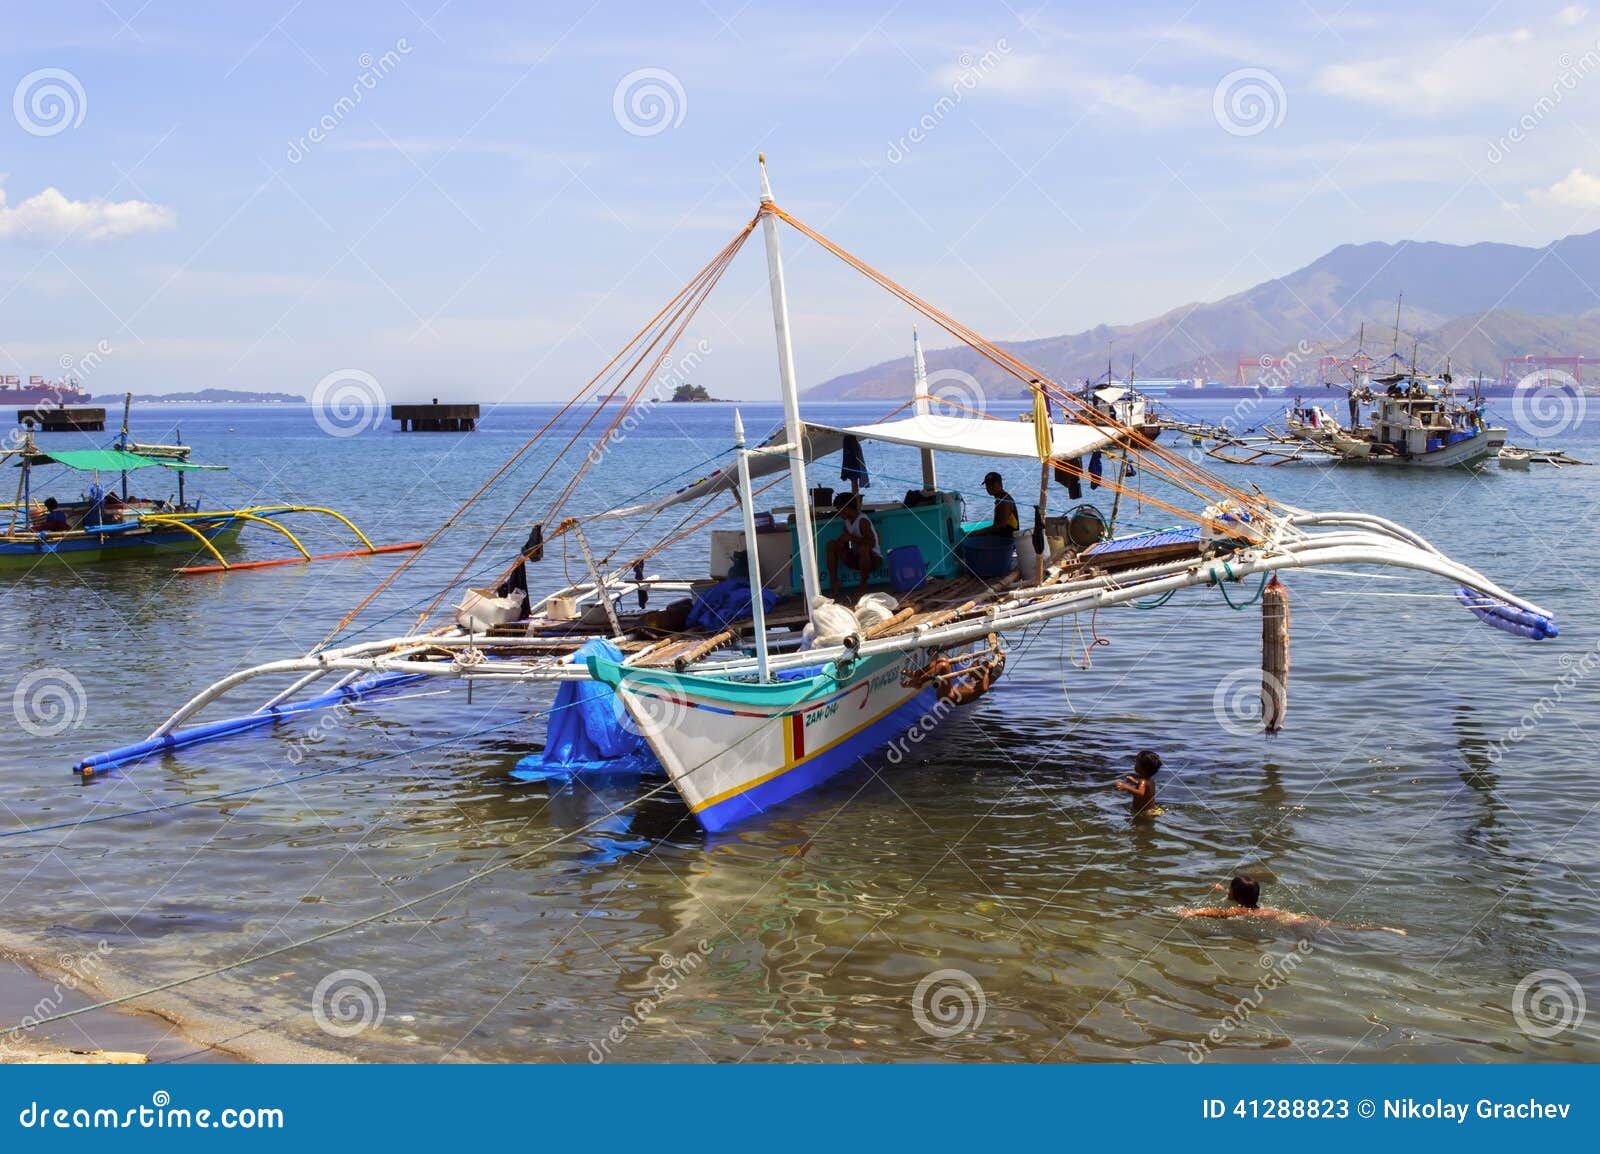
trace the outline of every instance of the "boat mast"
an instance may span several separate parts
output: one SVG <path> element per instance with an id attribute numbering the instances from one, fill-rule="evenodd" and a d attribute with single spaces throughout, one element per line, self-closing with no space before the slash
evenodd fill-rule
<path id="1" fill-rule="evenodd" d="M 779 372 L 790 457 L 790 473 L 803 586 L 808 616 L 821 596 L 804 453 L 803 425 L 800 418 L 786 294 L 776 216 L 769 209 L 775 204 L 766 171 L 764 155 L 758 154 L 760 170 L 762 218 L 779 363 Z"/>
<path id="2" fill-rule="evenodd" d="M 928 415 L 931 410 L 924 359 L 917 331 L 914 326 L 913 338 L 914 413 L 918 416 Z M 924 448 L 920 452 L 923 491 L 937 492 L 936 470 L 933 450 Z"/>
<path id="3" fill-rule="evenodd" d="M 739 495 L 746 545 L 747 571 L 751 593 L 751 612 L 757 664 L 758 680 L 768 682 L 768 644 L 765 623 L 764 584 L 759 555 L 759 541 L 755 524 L 749 460 L 744 427 L 740 413 L 736 408 L 734 426 L 739 483 Z"/>

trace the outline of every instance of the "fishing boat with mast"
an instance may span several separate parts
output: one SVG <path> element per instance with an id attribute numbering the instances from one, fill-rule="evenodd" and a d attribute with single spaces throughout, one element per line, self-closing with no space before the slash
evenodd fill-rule
<path id="1" fill-rule="evenodd" d="M 19 471 L 14 501 L 0 505 L 0 570 L 32 570 L 41 565 L 82 565 L 124 558 L 207 559 L 178 569 L 183 574 L 210 573 L 414 549 L 421 544 L 375 545 L 350 521 L 332 509 L 297 505 L 253 505 L 245 508 L 205 509 L 185 491 L 189 474 L 224 471 L 227 466 L 192 463 L 191 449 L 178 435 L 170 445 L 135 442 L 128 431 L 131 394 L 125 398 L 121 430 L 110 447 L 65 449 L 41 447 L 31 430 L 24 433 L 20 446 L 0 451 L 0 465 L 12 460 Z M 321 514 L 348 526 L 364 547 L 358 551 L 315 556 L 281 520 L 293 514 Z M 288 559 L 230 562 L 223 551 L 236 544 L 245 525 L 264 525 L 286 539 L 298 553 Z M 153 468 L 164 469 L 175 477 L 175 490 L 164 496 L 139 496 L 130 491 L 130 473 Z M 56 467 L 88 481 L 66 498 L 42 494 L 34 472 Z"/>
<path id="2" fill-rule="evenodd" d="M 554 771 L 639 762 L 664 772 L 700 825 L 715 832 L 748 820 L 826 780 L 916 726 L 927 726 L 988 693 L 1004 673 L 1007 638 L 1045 624 L 1132 604 L 1152 609 L 1184 590 L 1257 591 L 1264 607 L 1263 728 L 1281 727 L 1287 705 L 1288 603 L 1277 573 L 1306 567 L 1395 566 L 1449 581 L 1473 617 L 1511 634 L 1538 640 L 1557 634 L 1549 613 L 1443 553 L 1403 525 L 1361 512 L 1310 512 L 1231 485 L 1003 349 L 861 260 L 776 204 L 762 158 L 756 214 L 580 392 L 487 480 L 425 544 L 432 547 L 524 466 L 537 475 L 486 536 L 474 529 L 471 551 L 398 636 L 341 636 L 414 559 L 401 566 L 308 652 L 240 670 L 197 692 L 142 741 L 81 759 L 76 770 L 90 775 L 180 748 L 272 726 L 300 713 L 358 699 L 378 701 L 394 686 L 427 678 L 484 687 L 524 692 L 531 718 L 548 722 L 542 764 Z M 852 425 L 811 422 L 802 416 L 779 227 L 794 230 L 1029 387 L 1035 412 L 1031 425 L 944 404 L 928 393 L 918 347 L 911 397 L 877 421 Z M 697 311 L 748 238 L 759 229 L 766 253 L 784 426 L 752 446 L 735 414 L 730 445 L 696 481 L 628 502 L 585 482 L 601 459 L 631 449 L 618 430 Z M 1174 528 L 1116 536 L 1084 514 L 1090 533 L 1049 514 L 1052 482 L 1084 474 L 1095 451 L 1125 462 L 1102 482 L 1182 521 Z M 974 521 L 938 469 L 952 455 L 985 458 L 1039 476 L 1034 516 L 1010 523 L 1018 502 L 990 486 L 998 518 Z M 837 454 L 847 478 L 862 478 L 872 445 L 915 450 L 921 473 L 902 501 L 861 502 L 854 483 L 842 502 L 810 480 L 813 465 Z M 852 601 L 823 586 L 823 564 L 846 532 L 862 542 L 867 520 L 877 547 L 856 556 L 869 593 Z M 711 534 L 701 573 L 652 572 L 694 535 Z M 266 700 L 247 713 L 201 722 L 223 698 L 266 685 Z M 558 544 L 586 578 L 531 581 Z"/>

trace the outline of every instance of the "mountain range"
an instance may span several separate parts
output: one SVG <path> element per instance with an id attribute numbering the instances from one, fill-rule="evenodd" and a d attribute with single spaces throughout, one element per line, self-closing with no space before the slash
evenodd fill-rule
<path id="1" fill-rule="evenodd" d="M 1408 241 L 1340 246 L 1305 267 L 1214 302 L 1189 304 L 1137 324 L 1098 327 L 1063 336 L 999 344 L 1063 384 L 1104 375 L 1110 354 L 1118 378 L 1126 377 L 1131 357 L 1141 378 L 1179 377 L 1238 383 L 1240 361 L 1285 356 L 1304 344 L 1310 351 L 1284 383 L 1315 383 L 1321 355 L 1352 355 L 1365 325 L 1365 351 L 1376 359 L 1397 347 L 1408 361 L 1414 349 L 1420 368 L 1443 370 L 1447 358 L 1456 375 L 1500 375 L 1503 359 L 1526 354 L 1600 354 L 1600 231 L 1569 236 L 1540 248 L 1494 243 L 1463 245 Z M 911 373 L 909 356 L 828 380 L 807 392 L 816 399 L 877 399 L 909 396 Z M 963 347 L 926 352 L 929 373 L 953 368 L 973 375 L 991 397 L 1021 396 L 1026 386 L 974 351 Z M 1398 343 L 1394 338 L 1397 300 L 1401 301 Z"/>

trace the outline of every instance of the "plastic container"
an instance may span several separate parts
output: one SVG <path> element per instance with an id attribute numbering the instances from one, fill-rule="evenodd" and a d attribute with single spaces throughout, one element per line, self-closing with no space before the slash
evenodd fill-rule
<path id="1" fill-rule="evenodd" d="M 912 591 L 923 584 L 927 577 L 926 565 L 920 547 L 912 544 L 891 549 L 888 554 L 889 582 L 894 592 L 901 594 Z"/>
<path id="2" fill-rule="evenodd" d="M 974 576 L 986 579 L 1000 578 L 1010 573 L 1014 566 L 1015 547 L 1010 535 L 983 534 L 969 536 L 963 539 L 958 547 L 959 556 L 964 567 Z"/>
<path id="3" fill-rule="evenodd" d="M 1033 529 L 1023 529 L 1013 535 L 1018 572 L 1024 581 L 1031 582 L 1035 580 L 1040 557 L 1033 545 Z M 1046 546 L 1045 561 L 1049 558 L 1049 549 L 1047 541 Z"/>

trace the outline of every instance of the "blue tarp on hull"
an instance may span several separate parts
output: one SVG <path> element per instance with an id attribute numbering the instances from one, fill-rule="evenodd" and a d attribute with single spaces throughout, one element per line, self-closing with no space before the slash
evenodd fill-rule
<path id="1" fill-rule="evenodd" d="M 562 681 L 551 710 L 544 751 L 520 760 L 511 775 L 525 781 L 564 780 L 579 774 L 636 774 L 660 772 L 660 765 L 611 686 L 595 680 Z M 606 639 L 594 639 L 575 651 L 570 662 L 580 664 L 593 656 L 620 663 L 624 656 L 617 646 Z"/>

